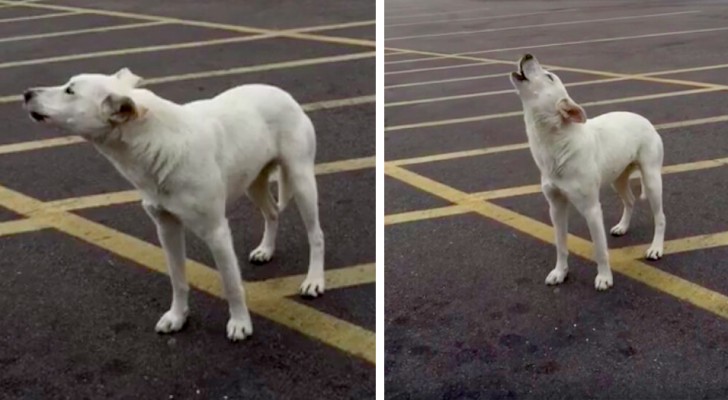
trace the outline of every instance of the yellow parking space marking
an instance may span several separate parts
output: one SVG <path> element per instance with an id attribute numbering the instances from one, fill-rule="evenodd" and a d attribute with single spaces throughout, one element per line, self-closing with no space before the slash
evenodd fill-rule
<path id="1" fill-rule="evenodd" d="M 659 78 L 658 75 L 666 74 L 670 71 L 665 71 L 653 72 L 649 74 L 627 74 L 581 68 L 568 67 L 548 64 L 542 65 L 549 70 L 561 70 L 595 75 L 605 77 L 618 77 L 650 82 L 665 83 L 686 86 L 705 88 L 721 88 L 728 89 L 728 85 L 721 85 L 685 80 L 663 78 Z M 391 48 L 390 49 L 408 52 L 411 54 L 418 54 L 430 56 L 439 56 L 443 58 L 448 58 L 472 61 L 488 61 L 504 65 L 515 65 L 515 61 L 510 61 L 488 58 L 463 55 L 465 53 L 451 54 L 447 54 L 428 51 L 413 50 L 407 49 Z"/>
<path id="2" fill-rule="evenodd" d="M 312 103 L 305 104 L 301 107 L 306 111 L 309 112 L 328 109 L 361 105 L 366 104 L 373 103 L 377 100 L 375 95 L 369 95 L 367 96 L 361 96 L 343 99 L 329 100 Z"/>
<path id="3" fill-rule="evenodd" d="M 455 205 L 416 211 L 407 212 L 385 215 L 384 220 L 384 225 L 390 225 L 413 222 L 423 220 L 439 218 L 463 214 L 471 212 L 469 208 L 459 205 Z"/>
<path id="4" fill-rule="evenodd" d="M 420 99 L 386 103 L 384 107 L 397 107 L 431 103 L 472 98 L 486 97 L 490 96 L 514 93 L 514 89 L 507 89 L 503 90 L 491 91 L 447 96 L 426 98 Z M 603 78 L 605 79 L 592 80 L 570 83 L 563 85 L 567 87 L 574 87 L 588 85 L 614 82 L 627 80 L 629 78 Z M 506 73 L 496 75 L 504 78 L 509 75 Z"/>
<path id="5" fill-rule="evenodd" d="M 49 211 L 53 210 L 62 211 L 71 211 L 92 208 L 115 205 L 136 202 L 142 200 L 137 190 L 122 191 L 70 198 L 46 202 L 45 204 Z"/>
<path id="6" fill-rule="evenodd" d="M 136 202 L 142 200 L 136 190 L 126 190 L 123 191 L 70 198 L 46 202 L 47 211 L 70 211 L 91 208 L 115 205 Z M 324 175 L 352 171 L 375 168 L 376 159 L 373 155 L 372 157 L 367 157 L 316 164 L 315 169 L 317 175 Z"/>
<path id="7" fill-rule="evenodd" d="M 391 126 L 385 128 L 385 132 L 391 132 L 418 128 L 448 125 L 488 120 L 502 118 L 518 116 L 522 115 L 522 111 L 515 111 L 503 113 L 477 116 L 424 122 Z M 616 104 L 649 100 L 671 97 L 688 95 L 725 90 L 723 87 L 708 87 L 710 88 L 683 90 L 679 91 L 646 95 L 596 101 L 581 103 L 582 106 L 594 106 L 612 104 Z"/>
<path id="8" fill-rule="evenodd" d="M 446 14 L 453 14 L 475 12 L 482 11 L 486 11 L 490 9 L 490 7 L 483 7 L 485 8 L 463 9 L 453 10 L 433 12 L 424 13 L 409 15 L 403 15 L 399 16 L 395 15 L 386 15 L 386 20 L 396 20 L 413 18 L 434 16 Z"/>
<path id="9" fill-rule="evenodd" d="M 421 58 L 411 59 L 401 60 L 385 61 L 384 63 L 385 65 L 398 64 L 414 62 L 416 62 L 430 59 L 431 60 L 437 60 L 442 58 L 436 57 L 428 57 L 426 58 Z"/>
<path id="10" fill-rule="evenodd" d="M 454 18 L 456 19 L 429 20 L 418 22 L 387 24 L 385 24 L 385 27 L 392 28 L 396 27 L 420 25 L 452 24 L 453 23 L 469 21 L 495 20 L 516 17 L 531 16 L 535 15 L 552 14 L 567 12 L 572 12 L 578 9 L 567 9 L 565 10 L 561 10 L 545 11 L 525 13 L 516 13 L 512 14 L 494 15 L 482 17 Z"/>
<path id="11" fill-rule="evenodd" d="M 592 24 L 598 22 L 604 22 L 654 18 L 676 16 L 680 15 L 700 13 L 702 11 L 696 10 L 684 11 L 663 13 L 640 15 L 634 15 L 596 19 L 576 20 L 515 26 L 470 30 L 413 35 L 403 36 L 396 36 L 385 38 L 386 42 L 405 40 L 426 39 L 456 36 L 460 36 L 514 30 L 542 28 L 556 26 L 586 24 Z"/>
<path id="12" fill-rule="evenodd" d="M 327 291 L 356 286 L 375 283 L 376 271 L 376 267 L 374 263 L 368 263 L 349 267 L 330 269 L 326 271 L 326 289 Z M 261 293 L 276 293 L 278 297 L 282 297 L 293 296 L 298 294 L 300 284 L 305 279 L 306 274 L 296 275 L 270 279 L 262 281 L 256 281 L 246 282 L 246 287 L 255 287 L 255 290 Z"/>
<path id="13" fill-rule="evenodd" d="M 5 154 L 36 150 L 46 148 L 64 146 L 73 144 L 86 143 L 80 136 L 66 136 L 57 138 L 44 139 L 33 141 L 0 145 L 0 155 Z M 309 112 L 313 112 L 328 109 L 353 106 L 372 103 L 376 100 L 374 96 L 359 96 L 359 97 L 331 100 L 309 103 L 302 105 L 303 109 Z M 374 167 L 374 162 L 373 157 L 367 157 L 363 158 L 322 164 L 316 167 L 330 170 L 336 172 Z"/>
<path id="14" fill-rule="evenodd" d="M 664 244 L 665 254 L 674 254 L 698 250 L 704 250 L 719 247 L 728 246 L 728 232 L 719 232 L 721 233 L 708 234 L 670 240 L 666 240 Z M 641 258 L 645 253 L 650 244 L 643 244 L 641 245 L 631 246 L 613 249 L 611 252 L 613 258 L 622 259 L 634 259 Z"/>
<path id="15" fill-rule="evenodd" d="M 252 298 L 249 304 L 250 310 L 266 318 L 295 330 L 305 335 L 316 339 L 332 347 L 337 348 L 354 356 L 359 357 L 372 364 L 376 364 L 376 337 L 375 333 L 353 324 L 289 299 L 280 298 L 266 301 L 260 304 Z"/>
<path id="16" fill-rule="evenodd" d="M 107 26 L 92 28 L 54 32 L 18 36 L 4 37 L 0 38 L 0 43 L 12 42 L 29 40 L 44 39 L 56 37 L 61 37 L 91 33 L 96 33 L 112 31 L 137 29 L 168 24 L 166 22 L 156 21 L 151 22 L 147 22 L 117 25 Z"/>
<path id="17" fill-rule="evenodd" d="M 41 149 L 51 147 L 55 147 L 81 143 L 85 141 L 82 138 L 77 136 L 68 136 L 70 137 L 65 137 L 46 139 L 34 141 L 17 143 L 13 144 L 0 145 L 0 154 L 6 154 Z"/>
<path id="18" fill-rule="evenodd" d="M 362 52 L 358 53 L 323 57 L 280 62 L 227 69 L 216 70 L 177 75 L 152 78 L 143 80 L 143 84 L 156 84 L 188 80 L 240 74 L 255 72 L 269 71 L 297 67 L 323 64 L 362 59 L 375 57 L 376 52 Z"/>
<path id="19" fill-rule="evenodd" d="M 528 142 L 509 145 L 500 146 L 478 149 L 453 152 L 405 159 L 390 161 L 388 163 L 393 165 L 400 166 L 420 164 L 461 158 L 478 156 L 525 149 L 529 147 Z"/>
<path id="20" fill-rule="evenodd" d="M 488 79 L 497 77 L 502 78 L 507 76 L 507 73 L 504 72 L 500 73 L 496 73 L 483 75 L 471 76 L 457 78 L 441 79 L 437 80 L 421 81 L 409 83 L 396 84 L 384 86 L 385 91 L 386 90 L 409 87 L 440 84 L 456 82 L 475 80 Z"/>
<path id="21" fill-rule="evenodd" d="M 420 164 L 461 158 L 478 156 L 527 149 L 529 143 L 523 142 L 521 143 L 469 150 L 460 151 L 403 159 L 388 161 L 388 163 L 399 166 Z M 662 131 L 672 129 L 707 124 L 724 122 L 728 121 L 728 114 L 719 116 L 657 124 L 654 126 L 658 131 Z"/>
<path id="22" fill-rule="evenodd" d="M 557 47 L 587 44 L 603 43 L 619 41 L 627 41 L 631 40 L 672 36 L 716 32 L 728 30 L 728 27 L 716 27 L 714 28 L 708 28 L 667 32 L 615 37 L 608 37 L 596 39 L 563 42 L 535 45 L 531 45 L 502 48 L 466 52 L 458 54 L 467 55 L 475 55 L 499 52 Z"/>
<path id="23" fill-rule="evenodd" d="M 18 17 L 4 18 L 0 18 L 0 23 L 11 23 L 16 22 L 37 20 L 46 19 L 56 18 L 75 15 L 79 15 L 84 13 L 77 11 L 69 11 L 67 12 L 51 13 L 39 15 L 26 16 Z"/>
<path id="24" fill-rule="evenodd" d="M 385 72 L 385 75 L 396 75 L 413 73 L 418 72 L 430 71 L 441 70 L 462 68 L 488 65 L 493 64 L 490 62 L 478 62 L 476 63 L 472 63 L 456 65 L 424 68 L 411 69 L 407 70 L 397 71 Z"/>
<path id="25" fill-rule="evenodd" d="M 274 33 L 278 36 L 304 40 L 360 46 L 369 47 L 375 47 L 375 41 L 346 38 L 299 32 L 295 29 L 283 30 L 276 30 L 257 28 L 239 25 L 227 24 L 183 19 L 166 17 L 137 13 L 77 7 L 54 4 L 37 4 L 29 3 L 21 5 L 27 7 L 63 11 L 77 11 L 91 14 L 102 15 L 167 23 L 231 31 L 235 32 L 261 34 Z M 12 1 L 4 0 L 0 0 L 0 4 L 13 5 L 20 5 Z M 314 31 L 313 27 L 302 27 L 297 29 L 303 29 L 309 32 Z"/>
<path id="26" fill-rule="evenodd" d="M 24 218 L 24 219 L 8 221 L 4 222 L 0 222 L 0 236 L 5 236 L 37 231 L 43 229 L 47 228 L 48 226 L 36 220 Z"/>
<path id="27" fill-rule="evenodd" d="M 295 32 L 301 33 L 322 31 L 342 29 L 358 27 L 367 26 L 372 26 L 376 24 L 376 20 L 369 20 L 365 21 L 359 21 L 343 23 L 325 25 L 308 27 L 302 28 L 296 28 Z"/>
<path id="28" fill-rule="evenodd" d="M 376 53 L 374 52 L 359 53 L 298 60 L 256 65 L 226 69 L 214 70 L 175 75 L 148 78 L 143 79 L 142 85 L 146 86 L 172 82 L 209 78 L 258 72 L 324 64 L 364 59 L 374 57 Z M 9 95 L 0 97 L 0 104 L 16 102 L 22 101 L 22 96 L 18 95 Z M 360 104 L 366 102 L 362 97 L 357 100 L 352 100 L 352 105 Z"/>
<path id="29" fill-rule="evenodd" d="M 266 39 L 275 35 L 263 34 L 265 35 L 255 35 L 236 37 L 179 43 L 163 45 L 155 45 L 104 51 L 74 54 L 52 57 L 4 62 L 0 62 L 0 69 L 24 66 L 45 64 L 80 60 L 114 56 L 166 51 L 219 45 Z"/>
<path id="30" fill-rule="evenodd" d="M 47 212 L 44 202 L 0 186 L 0 206 L 30 218 L 39 224 L 50 227 L 104 249 L 159 273 L 166 273 L 166 265 L 162 249 L 137 238 L 115 230 L 106 226 L 67 212 Z M 374 333 L 290 300 L 281 299 L 282 293 L 260 290 L 256 284 L 250 284 L 246 289 L 251 311 L 339 349 L 373 362 L 375 358 Z M 187 276 L 191 286 L 218 297 L 223 297 L 218 275 L 215 270 L 195 261 L 187 260 Z M 266 290 L 275 285 L 268 282 L 264 286 Z M 360 271 L 355 272 L 360 275 Z"/>
<path id="31" fill-rule="evenodd" d="M 549 244 L 553 244 L 553 233 L 551 227 L 541 222 L 488 202 L 475 202 L 467 201 L 467 194 L 443 184 L 395 166 L 387 165 L 384 172 L 390 176 L 426 192 L 452 202 L 466 206 L 474 212 L 492 220 L 496 221 Z M 658 269 L 647 264 L 634 260 L 617 259 L 612 261 L 612 270 L 631 278 L 659 291 L 685 301 L 728 320 L 728 297 Z M 569 234 L 569 249 L 571 253 L 586 259 L 593 261 L 591 242 Z"/>
<path id="32" fill-rule="evenodd" d="M 468 209 L 456 205 L 451 206 L 413 211 L 385 216 L 386 225 L 416 221 L 444 216 L 456 215 L 469 212 Z M 470 193 L 468 201 L 479 201 L 500 199 L 526 195 L 537 194 L 541 192 L 540 184 L 530 184 L 527 185 Z M 664 166 L 662 170 L 663 175 L 694 171 L 722 167 L 728 165 L 728 157 L 709 160 L 703 160 L 692 162 Z M 394 162 L 387 162 L 386 165 L 396 166 L 407 165 Z"/>

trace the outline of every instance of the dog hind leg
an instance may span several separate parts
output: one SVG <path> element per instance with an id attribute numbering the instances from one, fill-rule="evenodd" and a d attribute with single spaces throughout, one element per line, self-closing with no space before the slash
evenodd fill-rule
<path id="1" fill-rule="evenodd" d="M 623 235 L 628 231 L 635 203 L 635 197 L 629 184 L 630 176 L 634 169 L 634 167 L 630 166 L 616 179 L 612 185 L 619 195 L 623 204 L 623 214 L 618 224 L 611 228 L 610 233 L 614 236 L 619 236 Z"/>
<path id="2" fill-rule="evenodd" d="M 279 209 L 269 189 L 269 177 L 276 165 L 272 164 L 263 169 L 259 175 L 248 188 L 247 195 L 260 210 L 263 216 L 265 223 L 264 234 L 259 246 L 250 253 L 249 257 L 249 261 L 254 264 L 263 264 L 268 262 L 272 259 L 275 249 L 275 245 L 278 227 Z"/>

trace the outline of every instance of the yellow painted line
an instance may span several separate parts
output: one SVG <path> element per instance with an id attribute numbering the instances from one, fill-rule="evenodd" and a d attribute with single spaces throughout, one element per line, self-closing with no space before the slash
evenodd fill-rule
<path id="1" fill-rule="evenodd" d="M 385 75 L 393 75 L 406 74 L 418 72 L 451 69 L 479 66 L 488 65 L 493 64 L 490 62 L 479 62 L 477 63 L 472 63 L 456 65 L 425 68 L 421 68 L 413 69 L 398 71 L 385 72 Z"/>
<path id="2" fill-rule="evenodd" d="M 68 137 L 65 137 L 46 139 L 34 141 L 17 143 L 13 144 L 0 145 L 0 154 L 4 154 L 28 151 L 51 147 L 55 147 L 62 146 L 84 142 L 83 138 L 76 136 L 72 136 Z"/>
<path id="3" fill-rule="evenodd" d="M 146 14 L 69 6 L 54 4 L 37 4 L 29 3 L 22 6 L 33 8 L 46 9 L 65 11 L 77 11 L 92 14 L 144 20 L 166 23 L 200 27 L 246 33 L 250 33 L 267 34 L 274 33 L 278 36 L 296 39 L 309 40 L 322 42 L 371 47 L 375 47 L 376 43 L 373 41 L 313 34 L 304 32 L 297 32 L 296 29 L 282 30 L 276 30 L 257 28 L 239 25 L 228 24 L 191 20 L 150 15 Z M 12 1 L 0 0 L 0 4 L 15 5 L 20 5 Z M 298 30 L 310 30 L 314 27 L 302 27 Z"/>
<path id="4" fill-rule="evenodd" d="M 330 269 L 326 271 L 326 291 L 356 286 L 375 283 L 376 279 L 376 267 L 374 263 L 367 263 L 349 267 Z M 255 287 L 256 290 L 262 293 L 276 293 L 281 297 L 293 296 L 298 294 L 299 286 L 306 276 L 305 274 L 296 275 L 270 279 L 262 281 L 254 281 L 246 283 L 246 287 Z"/>
<path id="5" fill-rule="evenodd" d="M 106 206 L 136 202 L 141 200 L 139 193 L 135 190 L 127 190 L 123 191 L 78 197 L 51 201 L 45 203 L 48 210 L 69 211 Z"/>
<path id="6" fill-rule="evenodd" d="M 288 327 L 320 341 L 328 345 L 360 358 L 372 364 L 376 364 L 376 337 L 375 333 L 349 322 L 339 319 L 293 300 L 282 298 L 271 300 L 259 304 L 253 299 L 248 303 L 251 311 L 280 324 Z"/>
<path id="7" fill-rule="evenodd" d="M 397 213 L 395 214 L 385 215 L 384 220 L 385 226 L 390 225 L 413 222 L 423 220 L 438 218 L 463 214 L 471 212 L 469 208 L 459 205 L 455 205 L 416 211 Z"/>
<path id="8" fill-rule="evenodd" d="M 475 98 L 514 93 L 514 89 L 507 89 L 503 90 L 491 91 L 447 96 L 426 98 L 422 99 L 386 103 L 384 107 L 397 107 L 438 102 Z M 596 84 L 608 83 L 627 80 L 628 78 L 621 78 L 608 78 L 571 83 L 565 84 L 566 87 L 572 87 Z M 508 73 L 503 73 L 498 75 L 504 77 L 508 76 Z"/>
<path id="9" fill-rule="evenodd" d="M 123 191 L 76 197 L 46 202 L 47 211 L 69 211 L 122 204 L 139 201 L 142 200 L 136 190 L 126 190 Z M 373 157 L 368 157 L 344 160 L 317 164 L 315 168 L 316 175 L 323 175 L 353 171 L 374 168 L 377 160 Z"/>
<path id="10" fill-rule="evenodd" d="M 377 100 L 375 95 L 370 95 L 368 96 L 361 96 L 343 99 L 330 100 L 317 102 L 313 103 L 305 104 L 301 107 L 306 111 L 309 112 L 328 109 L 360 105 L 365 104 L 373 103 Z"/>
<path id="11" fill-rule="evenodd" d="M 418 128 L 448 125 L 489 120 L 510 117 L 518 116 L 522 115 L 522 111 L 515 111 L 503 113 L 443 120 L 431 121 L 416 123 L 391 126 L 385 128 L 385 132 L 397 131 Z M 725 90 L 723 87 L 708 87 L 710 88 L 683 90 L 679 91 L 662 93 L 605 100 L 581 103 L 582 106 L 594 106 L 612 104 L 616 104 L 649 100 L 703 93 Z"/>
<path id="12" fill-rule="evenodd" d="M 470 212 L 470 210 L 459 205 L 420 210 L 388 215 L 384 217 L 387 225 L 392 224 L 409 222 L 454 215 Z M 540 184 L 527 184 L 529 185 L 518 186 L 471 193 L 468 199 L 461 202 L 491 200 L 527 195 L 537 194 L 541 193 L 541 189 Z M 722 167 L 728 165 L 728 157 L 722 158 L 669 165 L 663 167 L 662 171 L 664 175 Z M 395 166 L 410 165 L 395 162 L 388 162 L 387 165 Z"/>
<path id="13" fill-rule="evenodd" d="M 390 90 L 391 89 L 410 87 L 427 85 L 428 86 L 438 84 L 457 82 L 475 80 L 487 79 L 496 77 L 501 78 L 507 75 L 506 71 L 501 73 L 498 73 L 483 75 L 454 78 L 435 80 L 426 81 L 422 81 L 384 86 L 384 89 Z"/>
<path id="14" fill-rule="evenodd" d="M 275 70 L 297 67 L 354 60 L 369 58 L 377 56 L 375 52 L 362 52 L 360 53 L 348 54 L 344 55 L 305 59 L 242 67 L 201 72 L 152 78 L 143 80 L 144 84 L 155 84 L 214 77 Z"/>
<path id="15" fill-rule="evenodd" d="M 638 35 L 602 38 L 596 39 L 573 41 L 535 45 L 531 45 L 503 48 L 464 52 L 458 54 L 465 55 L 472 55 L 519 50 L 533 49 L 538 48 L 546 48 L 586 44 L 590 44 L 640 39 L 694 34 L 701 33 L 715 32 L 728 30 L 728 27 L 718 27 L 714 28 L 709 28 L 658 33 Z"/>
<path id="16" fill-rule="evenodd" d="M 66 136 L 57 138 L 44 139 L 33 141 L 0 145 L 0 155 L 4 154 L 35 150 L 45 148 L 62 146 L 86 142 L 80 136 Z M 304 104 L 302 106 L 306 111 L 311 112 L 328 109 L 373 103 L 375 100 L 375 96 L 361 96 L 349 98 L 322 101 Z M 365 165 L 373 167 L 373 158 L 363 158 L 333 163 L 321 164 L 321 168 L 325 168 L 336 169 L 335 165 L 342 165 L 346 164 L 350 168 L 354 165 Z"/>
<path id="17" fill-rule="evenodd" d="M 255 35 L 236 37 L 189 42 L 161 45 L 156 45 L 95 52 L 84 53 L 33 59 L 4 62 L 0 62 L 0 69 L 32 65 L 45 64 L 113 56 L 166 51 L 211 46 L 264 39 L 273 37 L 273 35 L 265 35 Z"/>
<path id="18" fill-rule="evenodd" d="M 657 290 L 690 303 L 724 318 L 728 318 L 728 296 L 710 290 L 641 262 L 630 260 L 617 259 L 612 261 L 612 269 Z M 485 202 L 464 202 L 473 211 L 487 218 L 494 220 L 547 243 L 553 244 L 553 233 L 551 227 L 541 222 L 496 205 Z M 428 193 L 459 204 L 466 198 L 467 194 L 443 184 L 395 166 L 386 166 L 385 171 L 388 175 Z M 569 249 L 573 254 L 593 261 L 591 243 L 585 239 L 569 235 Z"/>
<path id="19" fill-rule="evenodd" d="M 368 157 L 338 161 L 323 163 L 315 165 L 315 170 L 317 175 L 322 175 L 366 169 L 375 168 L 376 164 L 376 156 Z"/>
<path id="20" fill-rule="evenodd" d="M 698 67 L 693 67 L 677 69 L 660 71 L 641 74 L 644 76 L 655 76 L 671 74 L 677 74 L 691 72 L 696 72 L 710 70 L 727 68 L 728 64 L 717 64 L 713 65 L 710 65 Z"/>
<path id="21" fill-rule="evenodd" d="M 526 13 L 519 13 L 498 15 L 494 15 L 483 17 L 456 18 L 454 19 L 430 20 L 418 22 L 405 23 L 385 24 L 385 27 L 389 28 L 405 26 L 422 25 L 449 24 L 460 22 L 471 21 L 493 20 L 516 17 L 562 13 L 563 12 L 572 12 L 578 9 L 566 9 L 568 10 L 545 11 Z"/>
<path id="22" fill-rule="evenodd" d="M 674 254 L 699 250 L 704 250 L 712 248 L 728 246 L 728 232 L 721 232 L 719 233 L 707 234 L 665 241 L 665 254 Z M 631 246 L 613 249 L 611 252 L 612 258 L 627 259 L 636 259 L 642 257 L 650 244 L 643 244 L 641 245 Z"/>
<path id="23" fill-rule="evenodd" d="M 521 143 L 470 150 L 460 151 L 412 158 L 389 161 L 388 164 L 400 166 L 419 164 L 469 157 L 498 153 L 517 150 L 528 149 L 529 147 L 528 142 L 524 143 Z"/>
<path id="24" fill-rule="evenodd" d="M 576 20 L 547 23 L 525 25 L 483 29 L 436 33 L 391 37 L 384 39 L 388 42 L 402 40 L 427 39 L 444 37 L 469 35 L 483 33 L 499 32 L 503 31 L 529 29 L 557 26 L 585 24 L 592 24 L 598 22 L 604 22 L 656 18 L 699 13 L 702 11 L 696 10 L 684 11 L 663 13 L 640 15 L 634 15 L 596 19 Z"/>
<path id="25" fill-rule="evenodd" d="M 247 290 L 248 303 L 251 311 L 339 349 L 373 362 L 375 356 L 374 333 L 290 300 L 284 300 L 280 298 L 283 294 L 270 291 L 271 283 L 264 283 L 265 291 L 260 290 L 255 284 L 248 285 Z M 40 223 L 104 249 L 160 273 L 166 273 L 166 265 L 162 249 L 147 242 L 76 215 L 64 212 L 44 212 L 45 207 L 44 202 L 0 186 L 0 205 L 10 210 L 31 218 Z M 188 259 L 186 267 L 188 280 L 191 286 L 220 298 L 223 298 L 219 277 L 215 270 L 200 263 Z"/>
<path id="26" fill-rule="evenodd" d="M 67 12 L 52 13 L 40 15 L 25 16 L 8 18 L 1 18 L 0 23 L 11 23 L 16 22 L 36 20 L 56 18 L 68 16 L 84 14 L 82 12 L 74 11 L 69 11 Z"/>
<path id="27" fill-rule="evenodd" d="M 342 55 L 280 62 L 225 69 L 214 70 L 175 75 L 148 78 L 143 80 L 143 85 L 151 85 L 189 80 L 217 77 L 283 69 L 348 61 L 370 58 L 376 56 L 375 51 Z M 18 95 L 8 95 L 6 96 L 0 96 L 0 104 L 16 102 L 22 101 L 22 96 Z M 362 104 L 367 102 L 363 96 L 357 100 L 351 100 L 351 105 Z M 335 107 L 335 105 L 329 107 Z"/>
<path id="28" fill-rule="evenodd" d="M 142 28 L 167 24 L 166 22 L 154 21 L 153 22 L 149 22 L 126 24 L 83 29 L 62 31 L 28 35 L 5 37 L 0 38 L 0 43 L 52 38 L 57 37 L 62 37 L 92 33 L 108 32 L 111 31 L 126 30 Z"/>
<path id="29" fill-rule="evenodd" d="M 461 158 L 478 156 L 519 150 L 528 149 L 528 142 L 513 144 L 453 152 L 445 153 L 388 161 L 389 164 L 399 166 L 414 165 Z M 655 128 L 660 131 L 678 128 L 707 124 L 724 122 L 728 121 L 728 114 L 719 116 L 680 121 L 657 124 L 655 124 Z"/>
<path id="30" fill-rule="evenodd" d="M 461 13 L 481 11 L 485 11 L 490 9 L 490 7 L 483 7 L 485 8 L 466 9 L 462 9 L 443 11 L 423 13 L 410 15 L 404 15 L 398 16 L 396 15 L 392 16 L 386 15 L 385 18 L 387 20 L 395 20 L 412 18 L 423 17 L 427 17 L 440 15 L 447 14 L 456 14 Z"/>
<path id="31" fill-rule="evenodd" d="M 0 222 L 0 236 L 5 236 L 30 232 L 36 231 L 47 228 L 47 226 L 40 222 L 33 219 L 29 219 L 25 218 L 25 219 L 16 220 L 4 222 Z"/>
<path id="32" fill-rule="evenodd" d="M 656 75 L 667 74 L 671 71 L 662 71 L 650 73 L 650 76 L 643 74 L 627 74 L 581 68 L 567 67 L 555 65 L 544 65 L 543 66 L 551 70 L 561 70 L 596 75 L 606 77 L 617 77 L 643 81 L 671 84 L 704 88 L 724 88 L 728 89 L 728 85 L 720 85 L 694 81 L 664 78 L 660 78 Z M 447 58 L 471 61 L 486 61 L 503 65 L 515 65 L 516 62 L 489 58 L 469 56 L 465 53 L 453 54 L 446 54 L 428 51 L 404 49 L 390 48 L 392 50 L 404 51 L 413 54 L 418 54 L 430 56 L 439 56 L 443 58 Z"/>
<path id="33" fill-rule="evenodd" d="M 424 58 L 418 58 L 402 60 L 386 61 L 384 63 L 385 65 L 398 64 L 414 62 L 417 62 L 427 60 L 439 60 L 443 58 L 437 57 L 426 57 Z"/>
<path id="34" fill-rule="evenodd" d="M 357 21 L 353 22 L 341 23 L 326 25 L 316 26 L 301 28 L 296 28 L 292 30 L 299 33 L 322 31 L 342 29 L 358 27 L 367 26 L 372 26 L 376 24 L 376 20 L 369 20 L 365 21 Z"/>

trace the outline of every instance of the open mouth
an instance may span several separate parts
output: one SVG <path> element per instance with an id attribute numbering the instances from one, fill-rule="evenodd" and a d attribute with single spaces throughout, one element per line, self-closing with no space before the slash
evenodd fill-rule
<path id="1" fill-rule="evenodd" d="M 48 118 L 48 116 L 37 112 L 35 111 L 31 111 L 30 114 L 31 118 L 36 121 L 38 122 L 42 122 Z"/>
<path id="2" fill-rule="evenodd" d="M 531 54 L 526 54 L 519 60 L 518 67 L 518 71 L 516 72 L 512 72 L 512 76 L 517 80 L 521 82 L 525 81 L 529 81 L 528 80 L 524 72 L 524 63 L 528 62 L 534 58 Z"/>

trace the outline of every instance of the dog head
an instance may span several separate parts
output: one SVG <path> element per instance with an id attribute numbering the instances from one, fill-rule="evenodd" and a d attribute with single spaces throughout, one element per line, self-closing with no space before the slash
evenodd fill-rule
<path id="1" fill-rule="evenodd" d="M 553 116 L 553 121 L 559 121 L 563 124 L 576 123 L 584 123 L 587 119 L 584 109 L 571 99 L 559 77 L 543 68 L 534 56 L 527 54 L 518 61 L 518 71 L 512 72 L 510 78 L 511 82 L 515 88 L 522 102 L 525 112 L 545 118 Z"/>
<path id="2" fill-rule="evenodd" d="M 40 123 L 44 123 L 70 133 L 90 138 L 101 137 L 121 124 L 144 117 L 146 110 L 131 99 L 130 92 L 140 84 L 141 78 L 134 74 L 127 68 L 123 68 L 113 75 L 93 74 L 83 74 L 72 77 L 66 84 L 58 86 L 30 88 L 24 94 L 24 106 L 33 120 Z"/>

